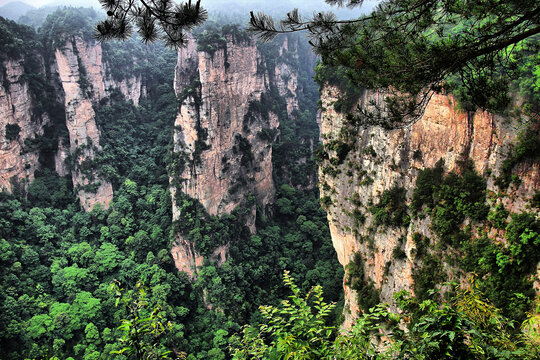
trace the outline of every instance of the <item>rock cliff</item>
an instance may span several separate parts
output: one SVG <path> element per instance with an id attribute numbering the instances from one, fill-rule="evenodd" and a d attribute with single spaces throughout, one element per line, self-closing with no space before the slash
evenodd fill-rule
<path id="1" fill-rule="evenodd" d="M 137 106 L 141 97 L 146 95 L 141 73 L 127 76 L 119 80 L 112 75 L 114 68 L 104 57 L 101 45 L 78 34 L 62 34 L 54 41 L 39 43 L 32 37 L 37 47 L 9 57 L 3 56 L 0 75 L 1 80 L 0 95 L 0 187 L 9 191 L 24 190 L 34 177 L 34 173 L 46 162 L 51 162 L 57 173 L 62 176 L 70 174 L 82 207 L 89 211 L 97 202 L 106 208 L 112 198 L 112 186 L 92 166 L 96 152 L 100 150 L 100 132 L 95 121 L 94 106 L 117 91 Z M 66 128 L 68 139 L 51 139 L 56 136 Z M 61 109 L 57 109 L 51 102 L 58 102 Z M 57 141 L 57 146 L 50 146 L 51 141 Z M 54 121 L 49 117 L 54 112 Z"/>
<path id="2" fill-rule="evenodd" d="M 272 159 L 272 144 L 278 133 L 279 122 L 278 115 L 272 111 L 272 96 L 278 96 L 287 103 L 286 108 L 289 115 L 298 108 L 296 74 L 285 62 L 277 61 L 274 66 L 269 66 L 252 38 L 239 39 L 227 34 L 226 42 L 216 49 L 209 50 L 192 40 L 186 48 L 179 51 L 175 80 L 175 90 L 182 103 L 175 123 L 174 146 L 176 161 L 171 179 L 173 199 L 176 192 L 180 191 L 200 201 L 210 215 L 229 214 L 240 205 L 249 209 L 245 215 L 244 223 L 255 233 L 256 207 L 265 212 L 267 206 L 273 202 L 275 194 Z M 178 268 L 191 274 L 194 268 L 202 263 L 202 257 L 178 234 L 176 243 L 172 250 Z M 280 46 L 280 56 L 296 56 L 293 49 L 289 54 L 288 41 L 285 37 Z M 227 246 L 215 249 L 213 256 L 220 261 L 225 261 Z M 173 200 L 173 212 L 177 219 L 179 210 Z"/>
<path id="3" fill-rule="evenodd" d="M 57 154 L 57 159 L 66 158 L 70 160 L 72 178 L 74 187 L 77 192 L 82 208 L 89 210 L 98 203 L 106 209 L 112 199 L 113 193 L 111 184 L 102 177 L 92 165 L 96 152 L 101 151 L 100 140 L 100 132 L 96 124 L 94 107 L 99 101 L 108 97 L 114 90 L 119 90 L 126 100 L 131 100 L 136 107 L 141 97 L 146 94 L 141 75 L 134 75 L 123 79 L 119 81 L 114 79 L 111 66 L 104 59 L 101 45 L 93 40 L 84 40 L 79 36 L 66 36 L 64 45 L 55 48 L 55 69 L 61 81 L 66 115 L 66 123 L 69 134 L 69 156 L 65 156 L 66 150 L 60 145 Z M 62 161 L 57 161 L 57 172 L 61 173 L 65 172 L 60 165 Z"/>
<path id="4" fill-rule="evenodd" d="M 95 158 L 95 153 L 101 149 L 99 142 L 100 133 L 95 120 L 95 115 L 92 102 L 104 95 L 103 70 L 100 47 L 86 43 L 77 37 L 70 41 L 66 41 L 64 48 L 56 48 L 55 55 L 57 71 L 63 88 L 66 114 L 66 124 L 69 132 L 70 154 L 72 158 L 72 178 L 74 187 L 77 192 L 82 207 L 89 211 L 97 202 L 106 209 L 112 199 L 113 192 L 111 184 L 100 177 L 95 170 L 90 167 L 85 167 L 84 163 L 90 162 Z"/>
<path id="5" fill-rule="evenodd" d="M 31 91 L 28 82 L 25 77 L 24 58 L 5 60 L 0 66 L 3 71 L 0 74 L 0 188 L 12 192 L 19 184 L 22 189 L 33 180 L 35 171 L 39 166 L 39 150 L 24 144 L 43 135 L 44 128 L 49 122 L 48 114 L 43 112 L 39 113 L 36 108 L 36 100 Z M 40 56 L 39 61 L 43 61 Z"/>
<path id="6" fill-rule="evenodd" d="M 504 159 L 508 157 L 525 125 L 514 119 L 479 111 L 474 113 L 458 110 L 456 102 L 452 96 L 436 95 L 431 99 L 422 117 L 410 127 L 390 131 L 374 126 L 352 129 L 354 140 L 348 144 L 343 143 L 346 132 L 352 130 L 346 123 L 345 116 L 335 111 L 333 106 L 339 98 L 339 90 L 331 86 L 325 86 L 322 92 L 321 136 L 326 149 L 326 159 L 322 161 L 320 169 L 321 198 L 327 209 L 333 243 L 341 263 L 345 268 L 353 259 L 355 253 L 361 253 L 366 276 L 380 292 L 380 301 L 392 303 L 392 295 L 403 288 L 413 292 L 413 271 L 420 266 L 414 255 L 418 247 L 413 240 L 413 234 L 417 233 L 429 238 L 436 238 L 429 217 L 411 215 L 411 222 L 402 226 L 377 226 L 371 207 L 379 201 L 381 194 L 394 188 L 405 188 L 405 202 L 409 205 L 417 177 L 421 170 L 434 167 L 439 160 L 443 158 L 445 172 L 460 172 L 464 162 L 471 159 L 477 173 L 482 175 L 486 181 L 488 194 L 501 194 L 494 202 L 501 203 L 511 212 L 520 212 L 529 207 L 528 203 L 540 186 L 540 163 L 533 161 L 527 161 L 514 167 L 512 173 L 521 179 L 520 184 L 501 191 L 495 184 L 495 179 L 500 175 Z M 345 326 L 349 326 L 360 310 L 356 292 L 350 288 L 350 284 L 345 278 L 344 285 L 346 301 Z M 382 99 L 382 95 L 365 91 L 360 103 L 365 104 Z M 458 280 L 464 277 L 462 272 L 448 270 L 449 277 Z"/>

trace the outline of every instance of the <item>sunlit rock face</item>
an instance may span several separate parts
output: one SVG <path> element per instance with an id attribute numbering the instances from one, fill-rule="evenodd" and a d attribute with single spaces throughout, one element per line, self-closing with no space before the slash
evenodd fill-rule
<path id="1" fill-rule="evenodd" d="M 446 172 L 460 172 L 464 160 L 472 160 L 475 170 L 486 179 L 488 193 L 501 191 L 493 181 L 499 174 L 503 161 L 508 155 L 519 134 L 525 127 L 516 120 L 479 111 L 474 113 L 459 110 L 454 97 L 437 94 L 432 97 L 421 119 L 405 129 L 388 130 L 374 126 L 357 129 L 356 140 L 353 147 L 341 164 L 335 166 L 337 174 L 322 171 L 329 161 L 322 164 L 319 172 L 321 196 L 327 200 L 327 209 L 333 243 L 340 262 L 344 267 L 352 260 L 356 252 L 361 252 L 367 277 L 372 280 L 376 288 L 380 290 L 381 301 L 391 303 L 393 294 L 402 289 L 413 291 L 413 269 L 418 265 L 414 258 L 415 246 L 411 236 L 415 233 L 419 233 L 430 238 L 434 238 L 429 217 L 413 219 L 407 228 L 375 226 L 373 214 L 369 210 L 383 192 L 397 186 L 406 189 L 406 199 L 409 204 L 419 171 L 434 167 L 439 160 L 443 158 Z M 540 164 L 530 161 L 517 165 L 512 171 L 522 179 L 519 187 L 510 187 L 500 200 L 510 212 L 520 212 L 526 209 L 528 201 L 540 187 Z M 324 145 L 341 138 L 344 125 L 344 115 L 335 111 L 333 106 L 340 97 L 338 89 L 326 85 L 322 91 L 321 136 Z M 345 326 L 350 326 L 360 310 L 357 304 L 357 294 L 344 282 L 346 303 L 345 312 Z M 382 94 L 367 91 L 359 102 L 365 104 L 382 100 Z M 351 215 L 357 208 L 365 217 L 365 222 L 359 226 Z M 405 258 L 393 259 L 393 251 L 398 245 L 405 253 Z M 460 280 L 456 271 L 448 271 L 451 277 L 447 280 Z"/>

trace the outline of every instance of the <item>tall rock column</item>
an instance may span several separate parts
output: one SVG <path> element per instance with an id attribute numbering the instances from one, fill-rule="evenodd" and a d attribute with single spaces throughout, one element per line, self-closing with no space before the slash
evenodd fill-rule
<path id="1" fill-rule="evenodd" d="M 36 114 L 28 82 L 24 78 L 24 58 L 5 60 L 0 66 L 1 70 L 0 75 L 0 189 L 11 191 L 16 190 L 12 187 L 17 184 L 24 185 L 29 183 L 33 180 L 35 171 L 39 165 L 39 149 L 32 149 L 25 146 L 25 140 L 31 140 L 43 135 L 43 127 L 50 122 L 47 113 Z"/>
<path id="2" fill-rule="evenodd" d="M 84 209 L 89 210 L 96 204 L 101 204 L 104 208 L 108 207 L 113 195 L 112 186 L 90 166 L 84 165 L 92 162 L 97 151 L 101 149 L 99 142 L 100 133 L 95 120 L 95 114 L 92 103 L 93 99 L 104 92 L 103 78 L 101 70 L 101 48 L 96 44 L 87 43 L 76 37 L 71 41 L 66 41 L 64 47 L 56 49 L 55 54 L 57 70 L 61 81 L 64 92 L 66 119 L 66 123 L 69 133 L 73 185 L 77 192 L 81 205 Z"/>
<path id="3" fill-rule="evenodd" d="M 173 198 L 176 192 L 180 191 L 200 201 L 210 215 L 219 215 L 230 213 L 240 205 L 251 208 L 244 222 L 255 232 L 255 211 L 257 203 L 263 209 L 274 200 L 275 190 L 272 175 L 272 145 L 279 123 L 277 115 L 269 111 L 266 94 L 269 90 L 268 74 L 262 65 L 263 60 L 253 40 L 236 41 L 228 35 L 226 43 L 212 51 L 197 50 L 197 44 L 192 40 L 187 48 L 179 51 L 175 82 L 175 90 L 182 103 L 175 125 L 175 154 L 182 166 L 177 168 L 171 179 Z M 176 245 L 172 250 L 178 268 L 191 274 L 196 266 L 202 264 L 202 259 L 188 242 L 178 235 Z M 225 259 L 226 247 L 219 247 L 214 254 Z M 173 200 L 173 213 L 178 214 L 178 208 Z"/>

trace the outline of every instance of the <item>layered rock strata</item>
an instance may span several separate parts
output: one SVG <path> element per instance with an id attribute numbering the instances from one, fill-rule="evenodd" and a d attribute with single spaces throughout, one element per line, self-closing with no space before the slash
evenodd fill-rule
<path id="1" fill-rule="evenodd" d="M 83 163 L 94 159 L 95 153 L 101 149 L 99 142 L 100 132 L 96 124 L 92 101 L 104 95 L 103 68 L 101 61 L 101 48 L 84 42 L 76 37 L 73 42 L 67 41 L 63 48 L 57 48 L 55 52 L 56 65 L 64 93 L 64 97 L 66 117 L 66 124 L 69 132 L 70 154 L 73 158 L 71 173 L 74 187 L 77 192 L 81 205 L 84 209 L 89 210 L 99 203 L 106 209 L 113 197 L 112 185 L 100 177 L 95 170 L 84 171 L 80 168 Z"/>
<path id="2" fill-rule="evenodd" d="M 82 207 L 88 211 L 97 203 L 106 209 L 112 198 L 112 185 L 106 181 L 90 166 L 95 156 L 96 152 L 100 150 L 100 132 L 95 121 L 94 105 L 117 90 L 137 106 L 141 97 L 145 96 L 145 87 L 140 74 L 120 80 L 114 80 L 111 67 L 103 58 L 101 45 L 91 40 L 85 40 L 78 35 L 66 37 L 54 50 L 54 58 L 50 66 L 50 71 L 46 71 L 43 59 L 36 49 L 34 56 L 40 64 L 43 83 L 49 80 L 56 90 L 53 96 L 57 100 L 64 103 L 69 140 L 69 146 L 59 139 L 56 154 L 52 154 L 55 169 L 61 177 L 70 173 Z M 40 167 L 39 159 L 40 155 L 39 142 L 46 126 L 59 126 L 52 123 L 47 112 L 37 106 L 39 95 L 34 91 L 46 91 L 42 89 L 31 89 L 27 77 L 24 58 L 7 60 L 1 64 L 0 107 L 0 188 L 13 192 L 17 186 L 21 191 L 33 180 L 35 171 Z M 56 86 L 55 78 L 59 80 L 60 85 Z"/>
<path id="3" fill-rule="evenodd" d="M 99 203 L 102 207 L 107 208 L 113 196 L 112 185 L 94 170 L 81 170 L 90 167 L 82 165 L 93 161 L 96 153 L 101 150 L 100 141 L 100 132 L 96 124 L 93 106 L 103 99 L 109 96 L 113 90 L 118 89 L 125 99 L 131 100 L 136 107 L 141 97 L 145 95 L 145 89 L 142 83 L 141 76 L 135 76 L 118 81 L 113 78 L 110 67 L 104 60 L 101 45 L 92 41 L 86 41 L 76 35 L 67 40 L 63 46 L 55 49 L 55 69 L 59 76 L 62 85 L 66 116 L 66 123 L 69 134 L 69 149 L 60 146 L 56 157 L 56 167 L 59 174 L 66 172 L 61 163 L 71 156 L 71 173 L 74 187 L 78 193 L 81 206 L 87 210 Z"/>

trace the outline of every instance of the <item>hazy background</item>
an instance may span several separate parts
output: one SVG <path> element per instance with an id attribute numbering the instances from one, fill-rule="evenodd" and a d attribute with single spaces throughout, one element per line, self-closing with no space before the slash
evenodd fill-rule
<path id="1" fill-rule="evenodd" d="M 337 14 L 339 18 L 350 18 L 359 16 L 362 12 L 370 12 L 378 1 L 374 0 L 366 0 L 362 8 L 353 10 L 345 8 L 332 7 L 328 5 L 322 0 L 237 0 L 226 1 L 222 0 L 202 0 L 202 5 L 209 10 L 210 18 L 214 12 L 225 13 L 229 15 L 246 17 L 246 22 L 250 11 L 262 11 L 275 16 L 281 15 L 295 8 L 299 9 L 301 13 L 307 16 L 311 15 L 315 11 L 332 11 Z M 86 7 L 93 7 L 97 9 L 102 9 L 98 0 L 0 0 L 0 15 L 9 19 L 16 20 L 30 10 L 34 10 L 40 8 L 50 11 L 52 7 L 63 6 Z"/>

